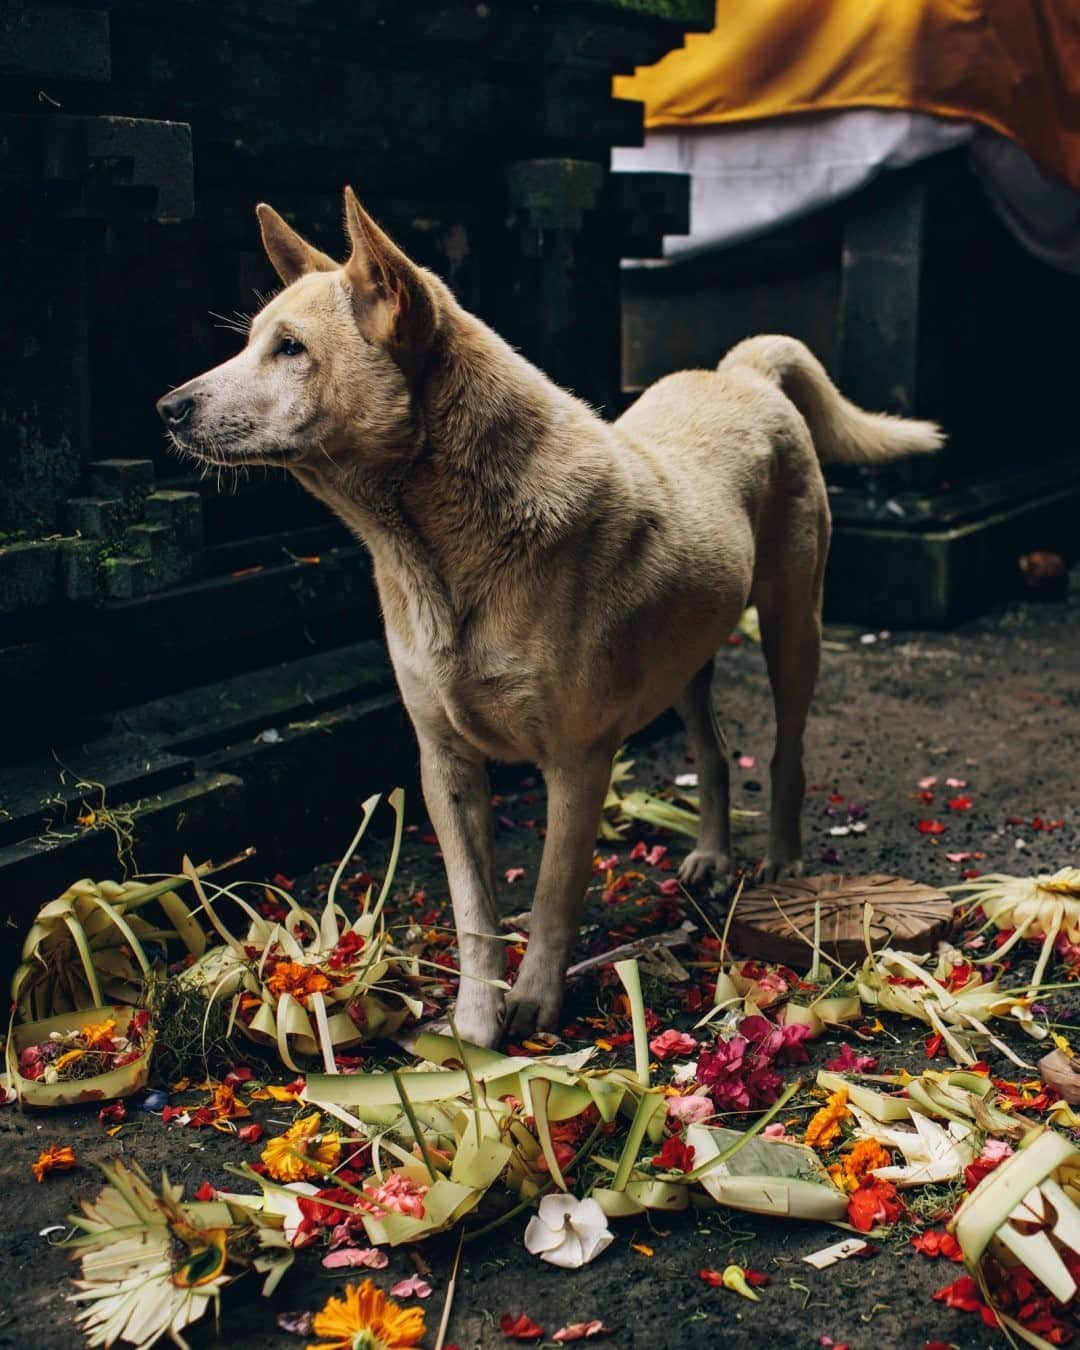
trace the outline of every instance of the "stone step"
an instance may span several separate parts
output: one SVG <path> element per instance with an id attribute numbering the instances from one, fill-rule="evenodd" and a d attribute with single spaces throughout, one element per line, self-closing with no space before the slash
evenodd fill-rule
<path id="1" fill-rule="evenodd" d="M 197 861 L 228 858 L 245 846 L 235 842 L 244 831 L 243 784 L 233 776 L 220 773 L 197 773 L 191 780 L 141 798 L 132 808 L 135 858 L 142 872 L 171 872 L 179 867 L 185 853 Z M 5 986 L 18 960 L 23 937 L 41 906 L 81 878 L 124 879 L 115 837 L 106 827 L 57 836 L 43 836 L 0 847 L 0 920 L 12 938 L 0 947 L 0 982 Z"/>
<path id="2" fill-rule="evenodd" d="M 133 801 L 192 780 L 194 768 L 192 759 L 159 748 L 150 738 L 129 732 L 75 745 L 61 745 L 53 750 L 0 771 L 0 845 L 29 838 L 78 832 L 77 816 L 102 807 Z"/>
<path id="3" fill-rule="evenodd" d="M 152 459 L 140 459 L 114 458 L 90 462 L 87 467 L 87 479 L 94 495 L 125 501 L 135 498 L 142 499 L 154 490 L 155 471 Z"/>
<path id="4" fill-rule="evenodd" d="M 131 514 L 126 505 L 120 498 L 102 496 L 69 498 L 66 503 L 69 527 L 84 538 L 98 540 L 116 538 L 128 524 L 138 517 Z"/>
<path id="5" fill-rule="evenodd" d="M 306 724 L 339 707 L 392 693 L 396 687 L 383 642 L 369 640 L 282 662 L 189 689 L 125 710 L 117 716 L 117 724 L 177 755 L 205 755 L 231 745 L 254 742 L 263 733 L 285 734 L 295 725 Z"/>
<path id="6" fill-rule="evenodd" d="M 13 615 L 38 609 L 50 609 L 54 604 L 59 594 L 60 560 L 60 547 L 57 541 L 48 540 L 0 544 L 0 616 Z"/>
<path id="7" fill-rule="evenodd" d="M 140 599 L 151 591 L 152 566 L 149 557 L 118 555 L 109 555 L 102 558 L 100 564 L 105 593 L 109 599 L 125 601 Z"/>
<path id="8" fill-rule="evenodd" d="M 368 557 L 357 545 L 323 551 L 317 566 L 284 559 L 248 575 L 208 577 L 131 600 L 109 602 L 90 613 L 72 613 L 63 625 L 44 615 L 36 628 L 22 614 L 0 623 L 0 741 L 10 751 L 79 738 L 85 725 L 119 709 L 246 671 L 336 648 L 379 632 L 379 619 Z M 73 671 L 77 672 L 78 698 L 72 696 Z M 106 559 L 102 571 L 120 571 Z M 126 581 L 136 582 L 134 575 L 128 561 Z"/>

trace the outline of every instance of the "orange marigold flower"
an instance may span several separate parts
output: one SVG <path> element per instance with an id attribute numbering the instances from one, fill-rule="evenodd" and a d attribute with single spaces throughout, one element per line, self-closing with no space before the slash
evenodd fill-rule
<path id="1" fill-rule="evenodd" d="M 405 1309 L 390 1299 L 368 1279 L 358 1286 L 348 1285 L 344 1292 L 344 1298 L 330 1297 L 324 1308 L 314 1316 L 313 1329 L 316 1335 L 333 1339 L 308 1346 L 307 1350 L 380 1350 L 408 1350 L 419 1345 L 425 1333 L 424 1310 L 419 1307 Z"/>
<path id="2" fill-rule="evenodd" d="M 115 1019 L 110 1018 L 103 1022 L 96 1024 L 90 1023 L 83 1025 L 80 1029 L 80 1034 L 88 1048 L 92 1049 L 99 1048 L 101 1044 L 112 1040 L 116 1032 L 117 1024 Z"/>
<path id="3" fill-rule="evenodd" d="M 834 1182 L 842 1189 L 850 1193 L 854 1192 L 876 1169 L 891 1166 L 892 1156 L 874 1139 L 863 1139 L 856 1142 L 850 1150 L 843 1155 L 839 1162 L 829 1167 L 828 1171 Z"/>
<path id="4" fill-rule="evenodd" d="M 829 1096 L 826 1104 L 812 1117 L 807 1126 L 804 1141 L 807 1145 L 822 1150 L 829 1148 L 840 1136 L 843 1121 L 849 1114 L 847 1106 L 847 1090 L 842 1088 Z"/>
<path id="5" fill-rule="evenodd" d="M 301 1001 L 312 994 L 326 991 L 332 988 L 331 980 L 316 967 L 288 961 L 278 961 L 266 981 L 266 986 L 270 992 L 279 998 L 286 993 Z"/>
<path id="6" fill-rule="evenodd" d="M 213 1098 L 209 1108 L 214 1114 L 216 1119 L 235 1119 L 248 1118 L 252 1115 L 250 1109 L 236 1097 L 234 1085 L 223 1083 L 213 1086 Z"/>
<path id="7" fill-rule="evenodd" d="M 334 1132 L 320 1133 L 321 1115 L 316 1112 L 299 1119 L 281 1136 L 269 1140 L 260 1157 L 270 1176 L 275 1180 L 287 1183 L 306 1180 L 323 1174 L 338 1163 L 341 1153 L 340 1136 Z"/>
<path id="8" fill-rule="evenodd" d="M 77 1160 L 72 1146 L 50 1146 L 41 1151 L 37 1160 L 31 1164 L 31 1169 L 39 1183 L 43 1182 L 45 1176 L 50 1172 L 70 1170 L 77 1166 Z"/>

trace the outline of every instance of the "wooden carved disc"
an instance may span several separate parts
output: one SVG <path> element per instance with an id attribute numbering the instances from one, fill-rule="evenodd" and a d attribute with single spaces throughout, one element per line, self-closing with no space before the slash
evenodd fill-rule
<path id="1" fill-rule="evenodd" d="M 954 904 L 944 891 L 917 882 L 881 874 L 853 877 L 831 874 L 771 884 L 742 893 L 730 924 L 731 949 L 740 956 L 788 965 L 800 971 L 811 963 L 816 903 L 821 902 L 821 951 L 844 965 L 859 964 L 865 955 L 863 913 L 866 902 L 873 906 L 871 940 L 875 949 L 889 945 L 901 950 L 924 953 L 933 949 L 951 919 Z"/>

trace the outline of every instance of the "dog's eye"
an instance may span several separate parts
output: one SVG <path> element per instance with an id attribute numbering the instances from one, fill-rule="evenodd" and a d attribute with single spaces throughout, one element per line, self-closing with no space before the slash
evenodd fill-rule
<path id="1" fill-rule="evenodd" d="M 302 343 L 292 338 L 284 338 L 280 341 L 275 354 L 287 357 L 294 357 L 305 353 L 306 349 Z"/>

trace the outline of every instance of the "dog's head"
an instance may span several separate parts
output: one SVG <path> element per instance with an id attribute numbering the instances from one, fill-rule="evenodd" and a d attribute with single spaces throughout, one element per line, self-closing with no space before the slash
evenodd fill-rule
<path id="1" fill-rule="evenodd" d="M 435 278 L 411 262 L 361 207 L 350 187 L 345 189 L 346 227 L 353 251 L 342 265 L 306 242 L 267 204 L 256 207 L 264 246 L 285 288 L 253 318 L 245 347 L 238 355 L 165 395 L 156 406 L 178 451 L 219 466 L 270 464 L 298 466 L 328 457 L 337 465 L 361 459 L 382 466 L 414 454 L 422 436 L 414 397 L 416 385 L 439 326 L 439 286 Z"/>

